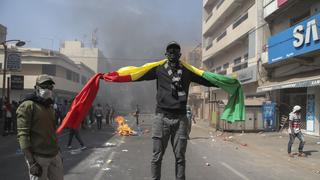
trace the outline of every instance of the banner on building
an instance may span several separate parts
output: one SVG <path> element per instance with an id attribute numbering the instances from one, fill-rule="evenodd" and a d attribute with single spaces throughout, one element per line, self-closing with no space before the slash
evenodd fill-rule
<path id="1" fill-rule="evenodd" d="M 285 4 L 288 0 L 277 0 L 277 5 L 279 8 Z"/>
<path id="2" fill-rule="evenodd" d="M 320 29 L 320 14 L 317 14 L 303 21 L 298 24 L 287 29 L 275 35 L 270 37 L 268 41 L 268 63 L 270 64 L 281 61 L 286 60 L 290 58 L 300 56 L 304 54 L 314 52 L 320 49 L 320 33 L 319 35 Z"/>
<path id="3" fill-rule="evenodd" d="M 21 69 L 21 54 L 20 52 L 10 51 L 9 51 L 7 55 L 7 69 L 11 71 L 20 71 Z"/>
<path id="4" fill-rule="evenodd" d="M 24 88 L 24 76 L 20 75 L 11 75 L 11 89 L 14 90 L 23 90 Z"/>
<path id="5" fill-rule="evenodd" d="M 276 104 L 277 103 L 268 101 L 269 102 L 264 102 L 262 108 L 262 113 L 264 125 L 264 129 L 269 130 L 274 130 L 276 126 Z"/>
<path id="6" fill-rule="evenodd" d="M 314 132 L 315 128 L 314 129 L 315 121 L 315 95 L 313 94 L 308 94 L 307 97 L 307 101 L 306 116 L 307 126 L 306 130 L 309 131 Z"/>

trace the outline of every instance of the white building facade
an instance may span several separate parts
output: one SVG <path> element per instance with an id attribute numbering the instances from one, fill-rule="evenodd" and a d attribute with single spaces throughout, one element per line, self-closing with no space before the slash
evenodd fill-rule
<path id="1" fill-rule="evenodd" d="M 46 49 L 32 48 L 21 48 L 9 47 L 7 51 L 13 51 L 21 53 L 21 69 L 17 71 L 7 71 L 7 75 L 9 82 L 9 88 L 10 100 L 20 101 L 24 98 L 26 94 L 34 91 L 34 86 L 36 81 L 36 77 L 41 74 L 48 74 L 53 77 L 53 79 L 55 82 L 55 95 L 56 101 L 61 102 L 65 100 L 70 100 L 80 91 L 83 86 L 94 73 L 89 67 L 82 63 L 76 63 L 64 55 L 59 52 Z M 4 58 L 3 49 L 0 49 L 0 59 L 1 65 Z M 2 74 L 1 72 L 0 83 L 2 85 Z M 8 91 L 8 86 L 6 88 Z"/>
<path id="2" fill-rule="evenodd" d="M 246 112 L 247 116 L 245 122 L 231 125 L 225 124 L 219 120 L 219 116 L 222 112 L 225 104 L 227 103 L 228 95 L 220 89 L 214 88 L 209 88 L 203 93 L 206 103 L 203 110 L 204 118 L 210 120 L 211 124 L 219 128 L 234 130 L 257 130 L 264 129 L 264 123 L 262 117 L 262 104 L 266 98 L 266 93 L 257 93 L 257 89 L 259 80 L 259 61 L 261 61 L 261 55 L 264 50 L 264 46 L 266 39 L 264 31 L 265 25 L 262 15 L 263 14 L 262 1 L 258 0 L 203 0 L 203 22 L 202 33 L 203 37 L 202 56 L 202 63 L 206 70 L 216 73 L 236 78 L 240 81 L 243 86 L 245 97 Z"/>

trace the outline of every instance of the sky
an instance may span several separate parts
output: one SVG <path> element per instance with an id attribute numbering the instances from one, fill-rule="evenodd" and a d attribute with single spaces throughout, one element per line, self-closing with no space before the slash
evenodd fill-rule
<path id="1" fill-rule="evenodd" d="M 175 40 L 182 44 L 183 49 L 192 48 L 201 42 L 202 0 L 26 0 L 0 0 L 0 23 L 6 26 L 8 32 L 7 39 L 19 39 L 27 41 L 27 47 L 39 47 L 59 50 L 58 49 L 61 43 L 65 40 L 80 40 L 84 41 L 86 46 L 91 46 L 90 40 L 92 32 L 97 28 L 98 46 L 104 53 L 105 57 L 134 57 L 141 58 L 158 57 L 163 54 L 163 50 L 165 46 L 169 41 Z"/>
<path id="2" fill-rule="evenodd" d="M 18 39 L 26 41 L 26 47 L 45 48 L 59 50 L 60 44 L 67 40 L 82 40 L 87 47 L 91 47 L 91 34 L 97 28 L 98 47 L 112 65 L 111 70 L 115 70 L 120 67 L 131 65 L 139 66 L 147 62 L 158 60 L 164 58 L 164 50 L 166 45 L 171 41 L 175 40 L 181 44 L 183 53 L 201 43 L 202 13 L 202 0 L 0 0 L 0 24 L 7 26 L 7 39 Z M 146 108 L 154 108 L 155 102 L 155 82 L 145 82 L 126 85 L 119 84 L 113 85 L 115 88 L 124 89 L 128 92 L 125 96 L 119 91 L 113 91 L 110 96 L 117 102 L 111 102 L 114 104 L 144 104 Z M 117 99 L 121 96 L 121 100 Z"/>

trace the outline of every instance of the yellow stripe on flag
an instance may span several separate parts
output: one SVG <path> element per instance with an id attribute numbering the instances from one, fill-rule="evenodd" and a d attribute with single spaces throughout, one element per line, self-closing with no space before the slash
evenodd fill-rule
<path id="1" fill-rule="evenodd" d="M 181 60 L 182 65 L 192 72 L 196 74 L 197 74 L 197 75 L 202 77 L 204 72 L 204 71 L 197 68 L 193 66 L 182 61 Z"/>
<path id="2" fill-rule="evenodd" d="M 125 76 L 130 75 L 132 80 L 132 81 L 136 81 L 153 68 L 160 65 L 164 64 L 166 61 L 167 60 L 163 60 L 159 61 L 150 63 L 147 63 L 142 66 L 139 67 L 131 66 L 124 67 L 118 70 L 117 72 L 118 72 L 120 76 Z"/>

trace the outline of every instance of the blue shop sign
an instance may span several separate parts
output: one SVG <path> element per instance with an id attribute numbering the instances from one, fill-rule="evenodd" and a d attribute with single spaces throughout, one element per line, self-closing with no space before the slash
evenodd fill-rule
<path id="1" fill-rule="evenodd" d="M 262 113 L 264 125 L 264 129 L 267 130 L 274 130 L 276 127 L 276 103 L 274 102 L 264 102 L 262 106 Z"/>
<path id="2" fill-rule="evenodd" d="M 320 21 L 320 14 L 317 14 L 288 29 L 281 32 L 269 38 L 268 43 L 268 57 L 269 55 L 268 63 L 270 64 L 290 58 L 314 51 L 320 49 L 320 33 L 319 35 L 320 27 L 319 25 Z"/>

